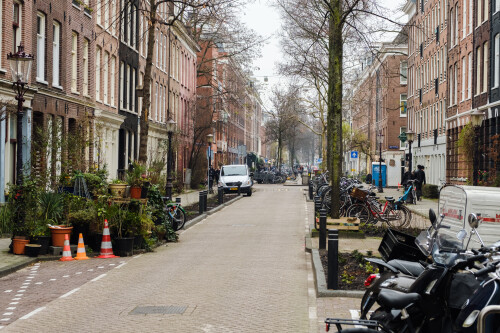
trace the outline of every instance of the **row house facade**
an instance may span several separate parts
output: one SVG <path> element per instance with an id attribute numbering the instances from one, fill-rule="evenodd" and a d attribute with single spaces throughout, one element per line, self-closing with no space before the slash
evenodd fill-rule
<path id="1" fill-rule="evenodd" d="M 212 35 L 207 34 L 198 54 L 198 62 L 200 66 L 198 74 L 198 109 L 200 120 L 204 125 L 205 132 L 201 136 L 202 141 L 205 142 L 205 137 L 209 134 L 213 135 L 214 141 L 211 147 L 213 154 L 211 161 L 214 168 L 227 164 L 241 164 L 246 163 L 247 153 L 253 153 L 257 156 L 262 156 L 263 152 L 262 147 L 263 143 L 262 102 L 251 78 L 229 57 L 222 44 L 214 43 Z"/>
<path id="2" fill-rule="evenodd" d="M 408 117 L 407 130 L 414 131 L 414 140 L 412 144 L 412 169 L 416 170 L 418 164 L 425 167 L 427 183 L 438 185 L 446 179 L 446 123 L 448 107 L 447 102 L 448 93 L 447 88 L 449 82 L 457 82 L 457 73 L 462 73 L 463 59 L 467 65 L 468 58 L 457 55 L 455 64 L 449 68 L 447 58 L 455 49 L 455 43 L 449 43 L 448 35 L 451 28 L 453 37 L 458 26 L 448 23 L 448 10 L 449 0 L 409 0 L 403 8 L 409 19 L 407 24 L 408 38 Z M 452 105 L 459 103 L 467 103 L 464 95 L 459 96 L 455 94 L 450 96 Z M 460 43 L 467 43 L 467 39 L 455 38 L 458 51 Z M 450 9 L 449 15 L 456 15 L 458 11 Z M 454 45 L 450 49 L 448 45 Z"/>
<path id="3" fill-rule="evenodd" d="M 24 166 L 32 165 L 35 172 L 54 182 L 63 174 L 78 170 L 107 167 L 111 178 L 117 177 L 129 167 L 129 163 L 138 157 L 139 127 L 142 99 L 135 90 L 143 83 L 146 55 L 148 23 L 146 17 L 148 10 L 145 3 L 137 0 L 30 1 L 0 0 L 0 95 L 2 114 L 0 132 L 6 139 L 0 145 L 0 201 L 2 201 L 6 184 L 15 182 L 16 143 L 16 111 L 12 106 L 14 95 L 6 53 L 17 51 L 18 44 L 23 43 L 26 52 L 34 55 L 30 87 L 25 96 L 23 123 Z M 177 156 L 175 165 L 182 170 L 187 164 L 186 149 L 191 141 L 190 120 L 196 93 L 196 55 L 198 47 L 180 21 L 171 26 L 157 25 L 154 60 L 148 147 L 149 163 L 155 158 L 166 158 L 166 149 L 160 149 L 166 140 L 166 121 L 171 118 L 177 122 L 176 138 Z M 168 13 L 176 9 L 163 5 L 158 14 L 168 18 Z"/>
<path id="4" fill-rule="evenodd" d="M 407 115 L 407 49 L 406 38 L 405 34 L 399 34 L 392 43 L 382 43 L 376 55 L 371 55 L 364 60 L 362 72 L 354 89 L 350 103 L 350 116 L 351 125 L 354 130 L 364 134 L 370 143 L 369 154 L 360 152 L 359 156 L 351 161 L 351 169 L 373 173 L 373 163 L 379 164 L 381 157 L 386 168 L 386 186 L 397 186 L 401 179 L 402 168 L 404 161 L 404 147 L 399 138 L 400 133 L 406 131 Z"/>

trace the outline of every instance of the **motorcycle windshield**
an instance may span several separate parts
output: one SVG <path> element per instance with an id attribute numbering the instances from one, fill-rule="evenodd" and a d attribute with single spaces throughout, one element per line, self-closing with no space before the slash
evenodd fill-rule
<path id="1" fill-rule="evenodd" d="M 453 266 L 456 260 L 465 258 L 462 253 L 464 252 L 464 248 L 461 241 L 455 237 L 449 234 L 445 233 L 439 232 L 435 243 L 433 247 L 432 255 L 433 259 L 436 264 L 443 265 L 448 267 Z"/>

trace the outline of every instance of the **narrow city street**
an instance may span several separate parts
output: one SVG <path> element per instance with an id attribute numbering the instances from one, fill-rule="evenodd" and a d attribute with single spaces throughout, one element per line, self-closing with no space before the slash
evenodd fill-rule
<path id="1" fill-rule="evenodd" d="M 162 331 L 175 332 L 302 332 L 317 331 L 315 295 L 311 292 L 313 283 L 308 264 L 308 255 L 304 250 L 305 205 L 301 187 L 285 187 L 281 185 L 258 185 L 253 196 L 243 198 L 191 228 L 180 233 L 179 243 L 172 243 L 140 256 L 107 260 L 97 259 L 81 262 L 43 262 L 0 279 L 2 287 L 1 313 L 13 313 L 11 318 L 1 332 L 25 332 L 37 327 L 37 331 L 50 332 L 140 332 Z"/>

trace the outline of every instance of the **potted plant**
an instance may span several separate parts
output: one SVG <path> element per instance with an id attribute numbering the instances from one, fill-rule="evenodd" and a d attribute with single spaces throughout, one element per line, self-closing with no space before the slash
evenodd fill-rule
<path id="1" fill-rule="evenodd" d="M 115 253 L 119 256 L 129 256 L 133 254 L 134 238 L 134 231 L 137 227 L 140 222 L 140 218 L 136 211 L 130 211 L 124 207 L 119 207 L 117 214 L 114 216 L 114 220 L 112 221 L 112 225 L 116 231 L 117 236 L 114 240 L 114 249 Z"/>
<path id="2" fill-rule="evenodd" d="M 130 186 L 130 197 L 133 199 L 141 199 L 141 187 L 144 181 L 143 175 L 146 173 L 146 169 L 144 165 L 134 162 L 131 169 L 127 173 L 127 181 Z"/>
<path id="3" fill-rule="evenodd" d="M 124 197 L 127 185 L 127 183 L 119 179 L 114 179 L 108 186 L 111 192 L 111 195 L 117 197 Z"/>
<path id="4" fill-rule="evenodd" d="M 52 237 L 52 245 L 56 247 L 63 247 L 66 233 L 68 236 L 71 234 L 73 227 L 69 225 L 69 220 L 64 224 L 58 224 L 64 219 L 62 219 L 64 207 L 64 199 L 63 194 L 50 192 L 45 192 L 40 195 L 39 202 L 42 220 L 46 222 L 49 227 Z"/>
<path id="5" fill-rule="evenodd" d="M 38 257 L 38 256 L 40 253 L 42 245 L 38 244 L 26 244 L 25 247 L 25 254 L 30 257 Z"/>

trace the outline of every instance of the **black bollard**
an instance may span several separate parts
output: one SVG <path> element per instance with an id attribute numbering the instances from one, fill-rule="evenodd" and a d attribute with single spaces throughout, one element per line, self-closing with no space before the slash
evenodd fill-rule
<path id="1" fill-rule="evenodd" d="M 176 202 L 177 204 L 181 204 L 181 199 L 179 196 L 177 199 L 176 197 Z"/>
<path id="2" fill-rule="evenodd" d="M 221 186 L 219 186 L 218 189 L 218 204 L 220 205 L 224 203 L 224 188 Z"/>
<path id="3" fill-rule="evenodd" d="M 241 194 L 240 188 L 242 183 L 241 182 L 237 182 L 238 188 L 238 196 L 242 195 Z"/>
<path id="4" fill-rule="evenodd" d="M 199 194 L 199 214 L 203 214 L 204 210 L 204 191 L 200 191 Z"/>
<path id="5" fill-rule="evenodd" d="M 204 193 L 204 211 L 207 211 L 208 209 L 208 195 L 209 191 L 207 190 L 205 190 Z"/>
<path id="6" fill-rule="evenodd" d="M 330 289 L 337 290 L 338 288 L 338 229 L 329 229 L 328 232 L 328 275 L 327 288 Z"/>
<path id="7" fill-rule="evenodd" d="M 314 214 L 315 218 L 319 213 L 320 208 L 321 210 L 321 203 L 320 198 L 317 194 L 314 198 Z"/>
<path id="8" fill-rule="evenodd" d="M 309 189 L 308 195 L 309 193 L 309 200 L 313 200 L 313 184 L 311 179 L 309 182 L 309 187 L 308 191 Z"/>
<path id="9" fill-rule="evenodd" d="M 320 209 L 319 212 L 320 217 L 319 218 L 320 231 L 319 234 L 319 249 L 326 249 L 326 241 L 327 227 L 326 229 L 327 221 L 327 210 L 325 209 Z"/>

